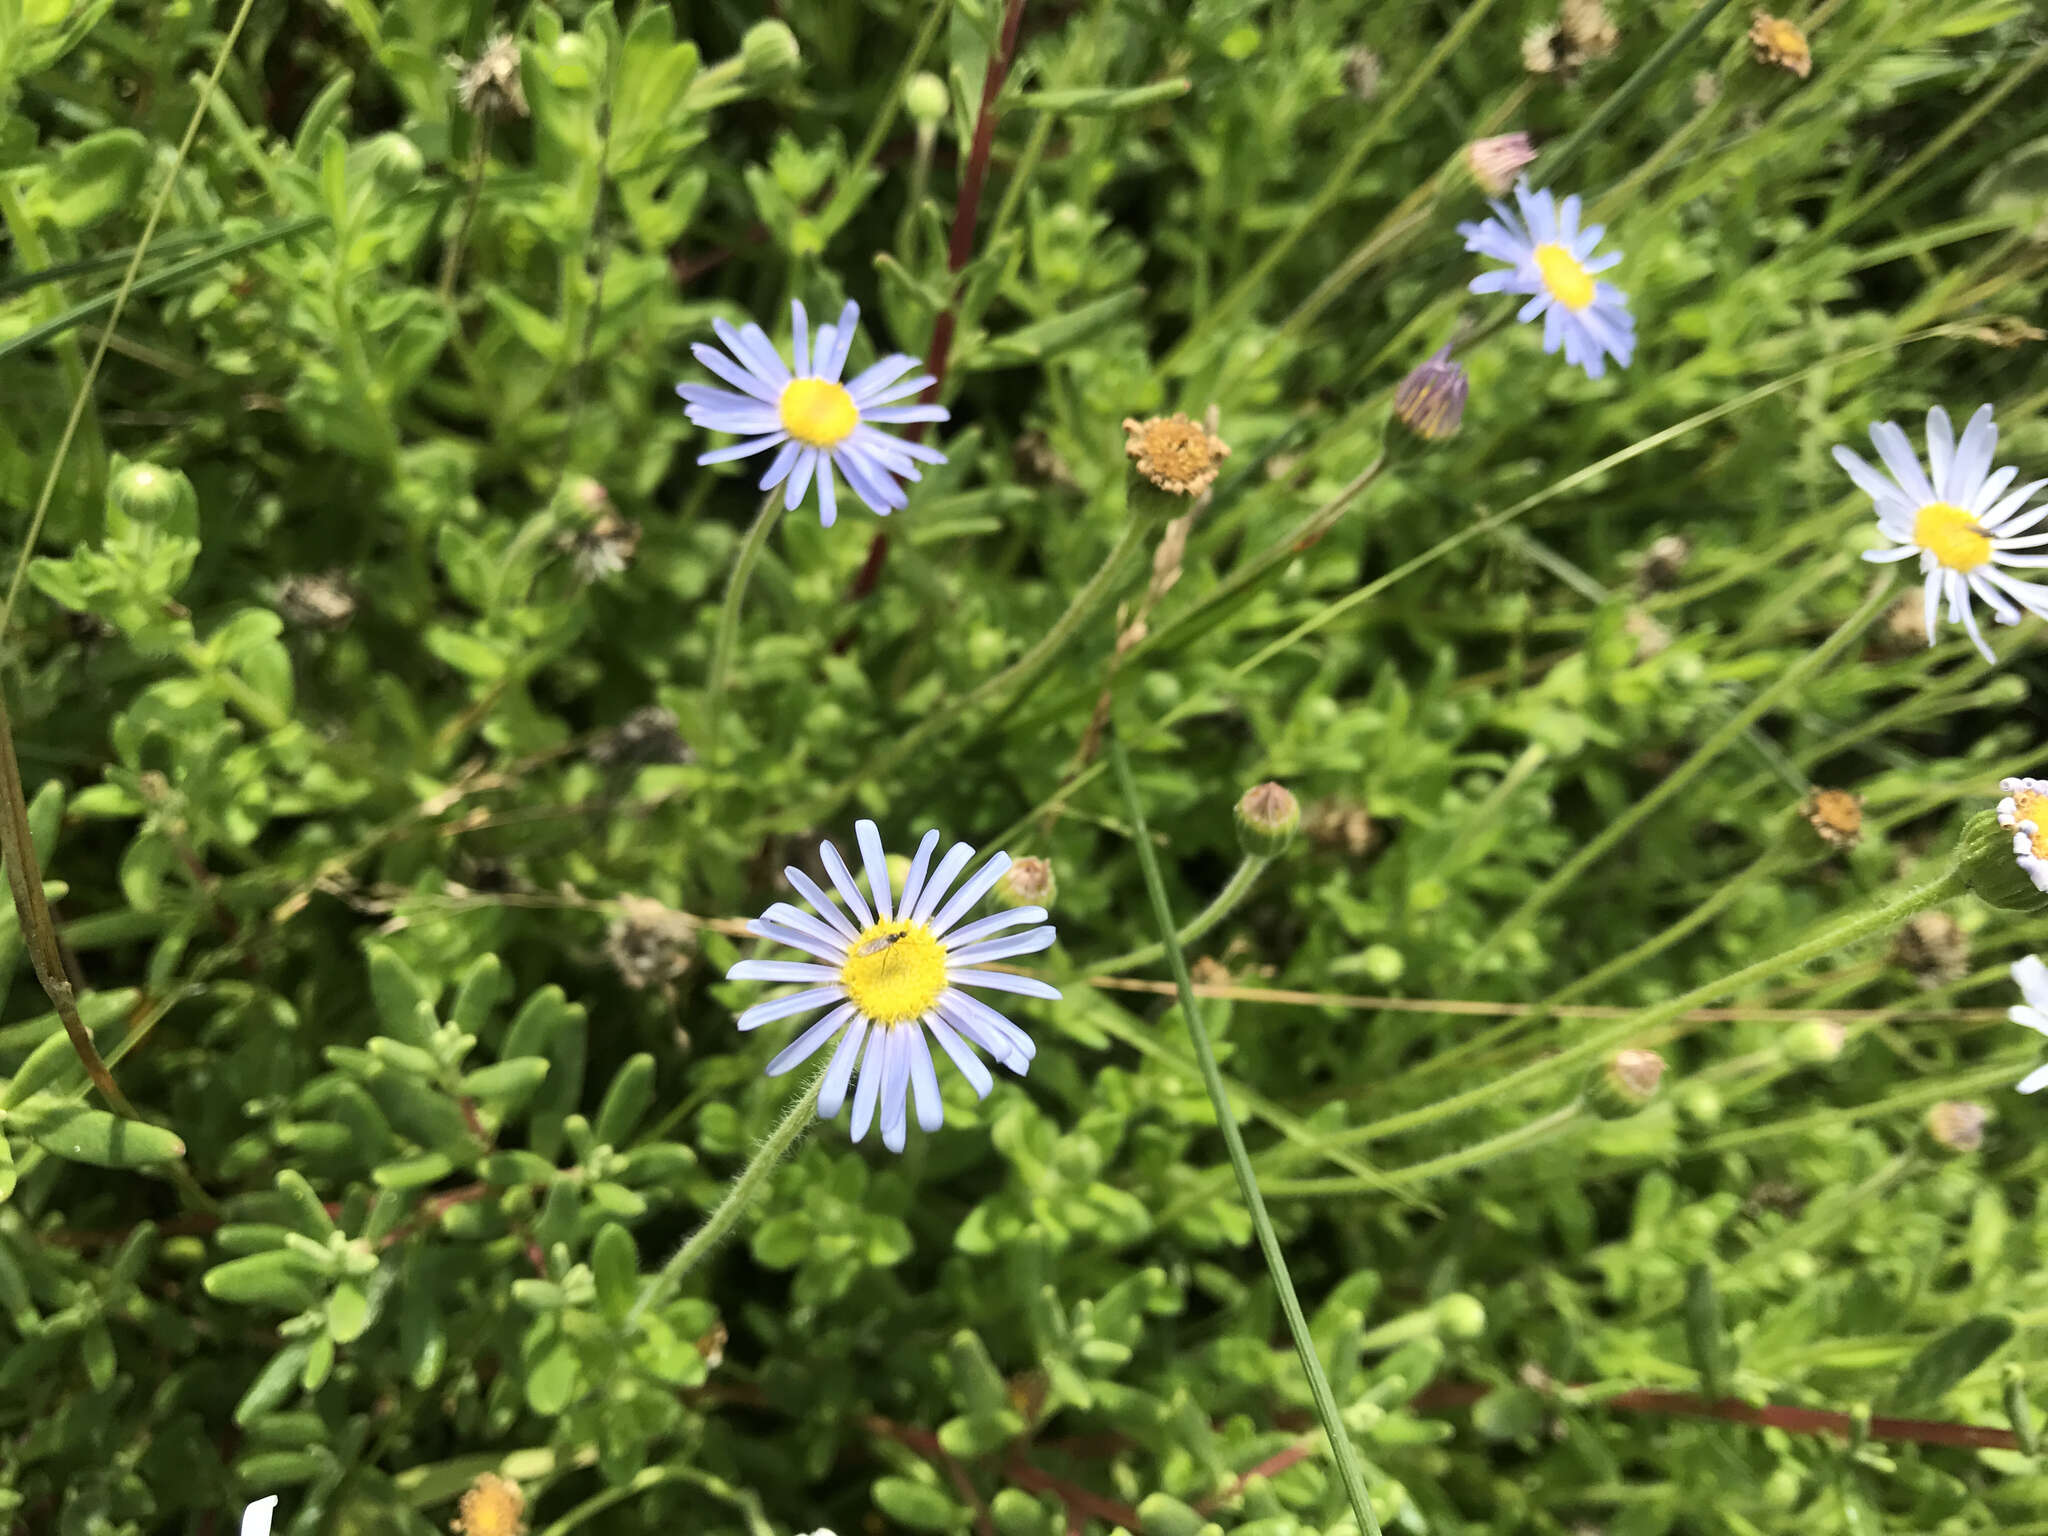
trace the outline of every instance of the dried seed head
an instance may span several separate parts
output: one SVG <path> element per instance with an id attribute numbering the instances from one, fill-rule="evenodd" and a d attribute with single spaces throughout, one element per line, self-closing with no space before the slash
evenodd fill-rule
<path id="1" fill-rule="evenodd" d="M 641 526 L 620 516 L 605 500 L 601 511 L 586 526 L 563 536 L 561 544 L 570 554 L 578 578 L 587 584 L 622 574 L 631 564 L 641 537 Z M 592 482 L 600 497 L 604 492 Z"/>
<path id="2" fill-rule="evenodd" d="M 1989 1114 L 1984 1104 L 1968 1101 L 1940 1101 L 1930 1108 L 1924 1120 L 1928 1134 L 1937 1145 L 1957 1153 L 1974 1152 L 1981 1147 Z"/>
<path id="3" fill-rule="evenodd" d="M 1619 42 L 1619 31 L 1600 0 L 1563 0 L 1559 16 L 1559 30 L 1569 51 L 1573 68 L 1604 57 L 1614 52 Z"/>
<path id="4" fill-rule="evenodd" d="M 1802 813 L 1825 843 L 1843 849 L 1854 847 L 1861 838 L 1863 812 L 1861 796 L 1840 789 L 1818 788 L 1811 793 L 1802 808 Z"/>
<path id="5" fill-rule="evenodd" d="M 694 755 L 680 734 L 679 721 L 673 712 L 659 705 L 648 705 L 637 709 L 616 727 L 593 743 L 589 750 L 590 760 L 602 767 L 633 768 L 652 765 L 683 765 L 694 761 Z"/>
<path id="6" fill-rule="evenodd" d="M 1057 882 L 1051 861 L 1040 857 L 1026 856 L 1015 860 L 994 887 L 997 899 L 1012 907 L 1025 906 L 1051 907 L 1057 895 Z"/>
<path id="7" fill-rule="evenodd" d="M 1128 438 L 1124 449 L 1140 475 L 1155 488 L 1176 496 L 1192 497 L 1210 488 L 1218 475 L 1221 460 L 1230 454 L 1229 446 L 1207 429 L 1178 412 L 1169 417 L 1126 418 L 1122 424 Z"/>
<path id="8" fill-rule="evenodd" d="M 273 600 L 281 616 L 289 623 L 300 628 L 330 630 L 345 627 L 357 609 L 357 599 L 339 572 L 325 574 L 289 577 L 276 588 Z"/>
<path id="9" fill-rule="evenodd" d="M 1503 197 L 1512 187 L 1520 172 L 1535 159 L 1535 151 L 1526 132 L 1514 132 L 1473 141 L 1465 149 L 1465 160 L 1468 170 L 1482 190 L 1490 197 Z"/>
<path id="10" fill-rule="evenodd" d="M 1371 101 L 1378 95 L 1383 79 L 1383 65 L 1378 55 L 1369 47 L 1359 46 L 1349 50 L 1344 57 L 1341 73 L 1345 87 L 1360 101 Z"/>
<path id="11" fill-rule="evenodd" d="M 1548 24 L 1541 24 L 1526 33 L 1521 43 L 1521 56 L 1525 68 L 1530 74 L 1543 75 L 1558 73 L 1565 67 L 1561 51 L 1563 41 L 1558 27 Z"/>
<path id="12" fill-rule="evenodd" d="M 1364 857 L 1372 851 L 1378 839 L 1377 828 L 1365 807 L 1353 801 L 1332 797 L 1317 802 L 1307 814 L 1303 830 L 1310 843 L 1321 849 L 1342 854 L 1355 859 Z"/>
<path id="13" fill-rule="evenodd" d="M 1631 1048 L 1619 1051 L 1597 1069 L 1587 1091 L 1586 1101 L 1596 1114 L 1605 1119 L 1625 1118 L 1638 1112 L 1656 1096 L 1665 1070 L 1664 1058 L 1653 1050 Z"/>
<path id="14" fill-rule="evenodd" d="M 1694 75 L 1690 94 L 1696 107 L 1704 109 L 1712 106 L 1721 97 L 1722 89 L 1719 75 L 1710 70 L 1703 70 Z"/>
<path id="15" fill-rule="evenodd" d="M 1392 408 L 1393 419 L 1425 442 L 1443 441 L 1455 434 L 1460 425 L 1470 383 L 1463 368 L 1451 359 L 1451 348 L 1446 346 L 1410 372 L 1397 389 Z"/>
<path id="16" fill-rule="evenodd" d="M 1810 47 L 1804 32 L 1793 22 L 1759 11 L 1754 13 L 1749 38 L 1755 58 L 1759 63 L 1779 66 L 1805 80 L 1813 68 Z"/>
<path id="17" fill-rule="evenodd" d="M 526 1500 L 518 1484 L 494 1473 L 487 1472 L 480 1475 L 459 1500 L 459 1513 L 450 1528 L 460 1536 L 522 1536 L 526 1529 L 525 1518 Z"/>
<path id="18" fill-rule="evenodd" d="M 1044 433 L 1031 430 L 1018 437 L 1012 447 L 1013 462 L 1020 476 L 1028 480 L 1070 488 L 1076 485 L 1071 469 L 1065 460 L 1053 447 Z"/>
<path id="19" fill-rule="evenodd" d="M 658 989 L 666 994 L 691 965 L 696 946 L 694 926 L 688 918 L 657 901 L 627 894 L 619 899 L 619 914 L 609 926 L 604 952 L 627 986 L 635 990 Z"/>
<path id="20" fill-rule="evenodd" d="M 528 117 L 529 109 L 520 76 L 520 48 L 510 35 L 500 34 L 489 41 L 474 62 L 466 64 L 459 59 L 450 60 L 461 72 L 457 87 L 458 100 L 465 111 L 484 118 Z"/>
<path id="21" fill-rule="evenodd" d="M 1971 944 L 1959 922 L 1945 911 L 1933 910 L 1914 915 L 1895 935 L 1890 952 L 1891 960 L 1913 974 L 1920 986 L 1930 990 L 1961 979 L 1970 972 Z"/>
<path id="22" fill-rule="evenodd" d="M 1635 575 L 1638 590 L 1646 594 L 1669 589 L 1675 586 L 1690 557 L 1692 545 L 1684 535 L 1672 534 L 1657 538 L 1637 557 Z"/>
<path id="23" fill-rule="evenodd" d="M 1250 789 L 1236 802 L 1235 817 L 1240 842 L 1247 853 L 1263 857 L 1273 857 L 1285 849 L 1298 831 L 1301 820 L 1301 808 L 1295 796 L 1278 782 L 1267 781 Z"/>
<path id="24" fill-rule="evenodd" d="M 1639 663 L 1650 660 L 1668 649 L 1672 642 L 1672 636 L 1669 630 L 1643 609 L 1631 609 L 1623 618 L 1623 631 L 1635 644 L 1635 660 Z"/>

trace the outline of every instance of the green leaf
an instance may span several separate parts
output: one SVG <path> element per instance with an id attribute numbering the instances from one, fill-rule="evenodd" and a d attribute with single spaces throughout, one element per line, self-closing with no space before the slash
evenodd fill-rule
<path id="1" fill-rule="evenodd" d="M 460 1080 L 460 1091 L 471 1098 L 489 1102 L 495 1108 L 510 1110 L 525 1102 L 539 1087 L 546 1077 L 551 1065 L 545 1057 L 524 1057 L 499 1062 L 467 1074 Z"/>
<path id="2" fill-rule="evenodd" d="M 885 1516 L 901 1525 L 920 1531 L 949 1532 L 968 1524 L 968 1512 L 945 1494 L 931 1485 L 904 1477 L 886 1476 L 877 1480 L 872 1487 L 874 1502 Z"/>
<path id="3" fill-rule="evenodd" d="M 1191 89 L 1191 81 L 1184 76 L 1130 88 L 1073 88 L 1019 93 L 1015 104 L 1026 109 L 1058 112 L 1079 116 L 1100 116 L 1138 109 L 1181 98 Z"/>
<path id="4" fill-rule="evenodd" d="M 64 149 L 38 197 L 39 209 L 50 221 L 70 231 L 86 230 L 130 205 L 140 190 L 152 153 L 148 139 L 134 130 L 122 128 L 93 133 Z"/>
<path id="5" fill-rule="evenodd" d="M 592 1245 L 591 1264 L 599 1309 L 613 1323 L 623 1321 L 637 1294 L 640 1284 L 638 1251 L 630 1232 L 622 1225 L 612 1221 L 601 1227 Z"/>
<path id="6" fill-rule="evenodd" d="M 580 1367 L 575 1348 L 552 1322 L 544 1322 L 538 1326 L 546 1333 L 540 1345 L 525 1352 L 527 1367 L 525 1386 L 526 1400 L 532 1411 L 544 1417 L 553 1417 L 561 1413 L 575 1397 L 580 1375 Z"/>
<path id="7" fill-rule="evenodd" d="M 276 1183 L 279 1190 L 287 1199 L 293 1212 L 297 1229 L 305 1235 L 323 1241 L 338 1229 L 305 1177 L 293 1169 L 284 1169 L 277 1174 Z"/>
<path id="8" fill-rule="evenodd" d="M 1893 1388 L 1892 1402 L 1903 1409 L 1932 1405 L 1987 1361 L 2014 1336 L 2015 1326 L 2011 1318 L 2002 1314 L 1984 1314 L 1969 1319 L 1929 1343 L 1905 1366 Z"/>
<path id="9" fill-rule="evenodd" d="M 371 1308 L 366 1291 L 354 1281 L 346 1279 L 338 1283 L 327 1302 L 327 1330 L 336 1345 L 351 1343 L 363 1333 L 371 1320 Z"/>
<path id="10" fill-rule="evenodd" d="M 311 1347 L 304 1342 L 291 1342 L 281 1348 L 256 1376 L 234 1410 L 234 1421 L 239 1426 L 246 1426 L 283 1402 L 296 1384 L 305 1366 Z"/>
<path id="11" fill-rule="evenodd" d="M 379 1165 L 372 1170 L 371 1177 L 381 1188 L 399 1190 L 421 1188 L 447 1177 L 454 1169 L 454 1163 L 442 1153 L 429 1151 L 410 1157 L 393 1160 Z"/>
<path id="12" fill-rule="evenodd" d="M 651 1054 L 639 1053 L 630 1058 L 620 1067 L 604 1097 L 594 1124 L 594 1136 L 598 1144 L 619 1147 L 630 1137 L 653 1102 L 655 1090 L 655 1063 Z"/>
<path id="13" fill-rule="evenodd" d="M 1718 1298 L 1710 1267 L 1699 1262 L 1688 1270 L 1684 1315 L 1686 1336 L 1694 1367 L 1700 1373 L 1703 1395 L 1718 1399 L 1723 1393 L 1728 1353 Z"/>
<path id="14" fill-rule="evenodd" d="M 74 1104 L 39 1106 L 32 1114 L 26 1105 L 15 1111 L 13 1118 L 42 1149 L 67 1160 L 112 1168 L 135 1168 L 175 1160 L 186 1153 L 183 1141 L 167 1129 Z"/>
<path id="15" fill-rule="evenodd" d="M 321 1299 L 313 1283 L 318 1277 L 317 1268 L 303 1256 L 290 1249 L 277 1249 L 232 1260 L 208 1270 L 201 1279 L 204 1290 L 216 1299 L 243 1305 L 265 1305 L 292 1312 L 305 1311 Z"/>
<path id="16" fill-rule="evenodd" d="M 433 1046 L 433 995 L 415 972 L 389 946 L 374 944 L 366 947 L 372 997 L 385 1034 L 417 1049 L 425 1050 Z"/>

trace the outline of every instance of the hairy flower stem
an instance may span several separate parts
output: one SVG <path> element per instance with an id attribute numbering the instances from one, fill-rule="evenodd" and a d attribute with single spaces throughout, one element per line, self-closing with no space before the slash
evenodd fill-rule
<path id="1" fill-rule="evenodd" d="M 438 300 L 445 306 L 452 303 L 455 285 L 468 235 L 479 207 L 487 170 L 491 124 L 486 116 L 477 122 L 468 184 L 460 220 L 445 252 L 438 287 Z"/>
<path id="2" fill-rule="evenodd" d="M 705 761 L 716 763 L 722 719 L 721 705 L 736 639 L 745 593 L 764 546 L 782 513 L 783 489 L 780 485 L 768 492 L 736 555 L 722 603 L 709 664 L 703 720 Z"/>
<path id="3" fill-rule="evenodd" d="M 624 1329 L 629 1335 L 643 1314 L 666 1301 L 683 1278 L 733 1229 L 770 1175 L 814 1121 L 825 1075 L 821 1069 L 787 1110 L 708 1218 L 681 1246 L 663 1269 L 646 1283 L 624 1320 Z"/>
<path id="4" fill-rule="evenodd" d="M 1172 914 L 1127 757 L 1113 727 L 1108 739 L 1108 754 L 1126 806 L 1131 836 L 1177 988 L 1184 1018 L 1230 1160 L 1311 1391 L 1315 1408 L 1360 1531 L 1372 1536 L 1381 1534 L 1356 1451 L 1317 1351 L 1257 1183 L 1193 990 L 1184 955 L 1176 938 Z"/>
<path id="5" fill-rule="evenodd" d="M 1194 943 L 1239 905 L 1271 862 L 1270 858 L 1248 854 L 1208 907 L 1182 927 L 1176 936 L 1176 943 L 1183 946 Z M 1167 953 L 1164 942 L 1154 942 L 1119 956 L 1085 967 L 1081 974 L 1088 977 L 1111 975 L 1154 963 Z"/>

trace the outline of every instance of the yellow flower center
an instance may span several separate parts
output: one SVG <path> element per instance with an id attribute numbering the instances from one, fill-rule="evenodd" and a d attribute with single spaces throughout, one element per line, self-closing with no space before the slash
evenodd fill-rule
<path id="1" fill-rule="evenodd" d="M 784 429 L 794 438 L 811 446 L 827 448 L 835 446 L 851 434 L 859 422 L 859 412 L 850 394 L 841 384 L 817 378 L 797 378 L 784 388 L 779 403 L 779 414 Z"/>
<path id="2" fill-rule="evenodd" d="M 1934 502 L 1921 507 L 1916 515 L 1913 538 L 1916 545 L 1934 556 L 1939 564 L 1950 569 L 1967 572 L 1988 563 L 1993 541 L 1977 524 L 1971 514 L 1962 508 L 1945 502 Z"/>
<path id="3" fill-rule="evenodd" d="M 905 1023 L 930 1012 L 946 985 L 946 953 L 927 926 L 896 920 L 875 923 L 860 934 L 841 969 L 841 980 L 850 999 L 868 1019 L 885 1024 Z"/>
<path id="4" fill-rule="evenodd" d="M 2035 857 L 2048 858 L 2048 796 L 2034 790 L 2022 789 L 2013 796 L 2015 807 L 2015 823 L 2032 821 L 2038 829 L 2031 839 L 2031 851 Z"/>
<path id="5" fill-rule="evenodd" d="M 1585 309 L 1594 300 L 1595 280 L 1562 244 L 1549 242 L 1537 245 L 1533 254 L 1543 282 L 1553 297 L 1567 308 L 1576 312 Z"/>

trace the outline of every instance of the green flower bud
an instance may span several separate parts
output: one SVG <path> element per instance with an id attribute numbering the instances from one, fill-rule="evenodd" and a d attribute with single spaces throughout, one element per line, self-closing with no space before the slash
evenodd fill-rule
<path id="1" fill-rule="evenodd" d="M 795 72 L 801 63 L 801 52 L 795 35 L 786 24 L 778 20 L 768 19 L 756 23 L 743 36 L 740 55 L 746 77 L 753 82 L 772 82 Z"/>
<path id="2" fill-rule="evenodd" d="M 1699 1130 L 1710 1130 L 1719 1124 L 1724 1112 L 1724 1104 L 1718 1092 L 1709 1083 L 1693 1080 L 1682 1084 L 1674 1091 L 1673 1102 L 1680 1116 L 1692 1127 Z"/>
<path id="3" fill-rule="evenodd" d="M 1399 980 L 1405 971 L 1405 956 L 1398 948 L 1381 942 L 1367 947 L 1360 956 L 1360 965 L 1365 974 L 1374 982 L 1381 985 L 1390 985 Z"/>
<path id="4" fill-rule="evenodd" d="M 1030 906 L 1051 907 L 1057 895 L 1057 880 L 1050 860 L 1028 856 L 1015 860 L 993 888 L 996 899 L 1010 907 Z"/>
<path id="5" fill-rule="evenodd" d="M 1279 855 L 1289 846 L 1299 829 L 1301 814 L 1299 802 L 1294 795 L 1278 783 L 1269 781 L 1246 792 L 1235 806 L 1235 817 L 1240 844 L 1249 855 L 1270 858 Z"/>
<path id="6" fill-rule="evenodd" d="M 1625 1118 L 1639 1112 L 1656 1096 L 1666 1063 L 1657 1052 L 1643 1049 L 1626 1049 L 1617 1053 L 1593 1073 L 1586 1090 L 1586 1103 L 1601 1118 L 1611 1120 Z"/>
<path id="7" fill-rule="evenodd" d="M 156 527 L 186 537 L 198 536 L 198 513 L 196 492 L 185 473 L 147 462 L 125 464 L 116 473 L 108 489 L 108 507 L 110 526 L 123 519 L 131 523 Z"/>
<path id="8" fill-rule="evenodd" d="M 1841 1054 L 1848 1034 L 1840 1023 L 1826 1019 L 1809 1019 L 1793 1024 L 1781 1037 L 1781 1049 L 1787 1061 L 1801 1065 L 1826 1065 L 1836 1060 Z"/>
<path id="9" fill-rule="evenodd" d="M 1955 863 L 1970 890 L 1989 905 L 2003 909 L 2037 913 L 2048 911 L 2048 894 L 2037 888 L 2028 873 L 2019 866 L 2014 849 L 2015 831 L 2001 826 L 1997 812 L 1985 810 L 1968 819 L 1958 840 Z"/>
<path id="10" fill-rule="evenodd" d="M 1446 1295 L 1436 1302 L 1436 1316 L 1439 1336 L 1453 1340 L 1469 1340 L 1477 1338 L 1484 1332 L 1486 1325 L 1486 1312 L 1482 1303 L 1470 1294 L 1460 1292 Z"/>
<path id="11" fill-rule="evenodd" d="M 944 119 L 949 109 L 949 96 L 945 83 L 936 75 L 927 71 L 918 71 L 905 85 L 904 100 L 905 109 L 915 124 L 924 130 L 934 127 Z"/>
<path id="12" fill-rule="evenodd" d="M 418 181 L 424 170 L 424 159 L 418 147 L 404 134 L 386 131 L 370 139 L 362 150 L 366 166 L 379 191 L 386 197 L 396 197 L 410 190 Z"/>

